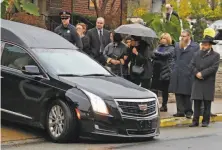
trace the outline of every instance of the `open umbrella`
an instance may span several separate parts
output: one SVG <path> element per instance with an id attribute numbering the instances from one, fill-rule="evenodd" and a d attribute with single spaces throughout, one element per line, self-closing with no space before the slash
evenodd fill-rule
<path id="1" fill-rule="evenodd" d="M 118 28 L 114 30 L 117 33 L 132 35 L 136 36 L 145 37 L 153 38 L 157 38 L 157 36 L 155 32 L 156 31 L 154 31 L 150 28 L 146 27 L 143 25 L 137 23 L 135 24 L 128 24 L 119 26 Z"/>

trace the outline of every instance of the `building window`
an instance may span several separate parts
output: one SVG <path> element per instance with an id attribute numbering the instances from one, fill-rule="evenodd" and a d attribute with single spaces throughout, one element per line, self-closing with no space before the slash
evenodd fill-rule
<path id="1" fill-rule="evenodd" d="M 89 10 L 94 10 L 95 8 L 94 9 L 94 4 L 92 0 L 88 0 L 89 8 Z M 96 0 L 97 6 L 98 7 L 100 7 L 101 0 Z"/>

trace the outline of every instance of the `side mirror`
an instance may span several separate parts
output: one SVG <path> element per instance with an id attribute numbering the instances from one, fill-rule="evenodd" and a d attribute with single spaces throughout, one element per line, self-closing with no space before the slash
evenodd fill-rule
<path id="1" fill-rule="evenodd" d="M 24 74 L 33 75 L 40 75 L 40 72 L 38 67 L 34 65 L 27 65 L 23 67 L 22 66 L 22 71 Z"/>

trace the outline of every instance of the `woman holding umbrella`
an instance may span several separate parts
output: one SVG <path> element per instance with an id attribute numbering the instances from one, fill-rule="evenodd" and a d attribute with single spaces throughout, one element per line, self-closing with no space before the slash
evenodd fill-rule
<path id="1" fill-rule="evenodd" d="M 147 89 L 150 89 L 150 85 L 152 76 L 152 62 L 151 64 L 152 51 L 150 51 L 149 45 L 138 36 L 132 36 L 131 41 L 131 46 L 132 51 L 130 53 L 128 57 L 128 60 L 131 62 L 130 67 L 130 77 L 132 82 L 143 87 Z"/>
<path id="2" fill-rule="evenodd" d="M 122 25 L 116 29 L 115 30 L 116 34 L 117 33 L 132 35 L 131 44 L 131 50 L 128 57 L 128 61 L 131 61 L 130 68 L 130 73 L 131 81 L 147 89 L 150 89 L 150 83 L 152 76 L 153 69 L 152 65 L 151 58 L 153 54 L 153 50 L 151 47 L 153 44 L 154 39 L 158 38 L 157 37 L 156 33 L 151 29 L 140 24 L 136 23 L 134 24 L 130 24 Z"/>

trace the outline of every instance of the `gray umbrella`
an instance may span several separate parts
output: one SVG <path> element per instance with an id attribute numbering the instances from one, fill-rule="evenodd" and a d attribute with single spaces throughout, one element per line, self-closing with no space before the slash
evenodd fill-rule
<path id="1" fill-rule="evenodd" d="M 151 29 L 147 27 L 146 27 L 143 25 L 137 23 L 135 24 L 128 24 L 119 26 L 118 28 L 114 30 L 117 33 L 126 34 L 131 35 L 144 37 L 157 38 L 157 36 L 155 32 L 156 31 L 154 31 Z"/>

